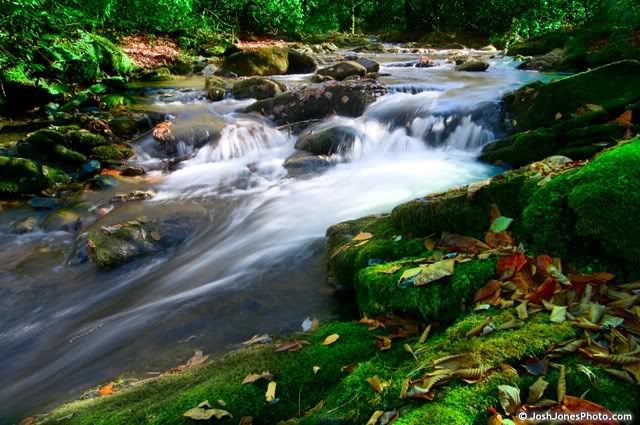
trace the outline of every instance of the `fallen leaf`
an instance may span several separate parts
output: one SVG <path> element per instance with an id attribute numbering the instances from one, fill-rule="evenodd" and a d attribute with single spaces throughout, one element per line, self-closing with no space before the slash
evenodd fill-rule
<path id="1" fill-rule="evenodd" d="M 528 301 L 524 301 L 518 305 L 515 310 L 517 315 L 519 319 L 524 320 L 528 318 L 528 313 L 527 309 Z"/>
<path id="2" fill-rule="evenodd" d="M 474 302 L 478 302 L 487 298 L 493 295 L 496 291 L 501 290 L 502 282 L 498 280 L 491 280 L 484 286 L 476 291 L 474 298 Z"/>
<path id="3" fill-rule="evenodd" d="M 274 347 L 274 352 L 294 352 L 299 350 L 303 348 L 303 345 L 306 345 L 310 344 L 306 341 L 295 340 L 289 341 L 277 344 Z"/>
<path id="4" fill-rule="evenodd" d="M 269 335 L 265 334 L 263 335 L 255 335 L 249 340 L 242 343 L 245 345 L 252 345 L 262 343 L 262 344 L 271 343 L 272 339 Z"/>
<path id="5" fill-rule="evenodd" d="M 424 330 L 418 342 L 420 344 L 424 344 L 429 334 L 431 328 L 431 324 L 429 324 Z"/>
<path id="6" fill-rule="evenodd" d="M 328 336 L 327 336 L 323 342 L 322 345 L 330 345 L 334 343 L 339 339 L 339 335 L 337 334 L 333 334 Z"/>
<path id="7" fill-rule="evenodd" d="M 266 401 L 270 403 L 271 404 L 276 404 L 279 400 L 275 397 L 277 384 L 275 381 L 270 381 L 272 382 L 269 382 L 265 396 Z"/>
<path id="8" fill-rule="evenodd" d="M 380 393 L 382 392 L 387 385 L 387 384 L 382 381 L 376 374 L 375 376 L 368 378 L 367 377 L 367 381 L 375 392 Z"/>
<path id="9" fill-rule="evenodd" d="M 602 406 L 587 400 L 581 398 L 570 396 L 565 396 L 562 400 L 559 410 L 563 412 L 567 412 L 579 414 L 583 412 L 602 413 L 604 417 L 612 418 L 613 414 L 608 410 Z M 597 422 L 600 425 L 618 425 L 618 422 L 614 420 L 602 420 Z M 571 423 L 575 425 L 589 425 L 593 423 L 593 421 L 583 420 L 578 420 Z"/>
<path id="10" fill-rule="evenodd" d="M 218 419 L 225 417 L 233 417 L 230 413 L 224 410 L 220 409 L 209 409 L 202 407 L 197 407 L 184 412 L 183 416 L 194 420 L 205 421 L 209 420 L 214 417 Z"/>
<path id="11" fill-rule="evenodd" d="M 111 382 L 107 384 L 100 388 L 98 392 L 100 396 L 105 396 L 110 395 L 114 393 L 114 387 L 115 383 L 113 382 Z"/>
<path id="12" fill-rule="evenodd" d="M 532 404 L 538 402 L 541 398 L 549 384 L 549 383 L 545 381 L 543 377 L 539 377 L 529 388 L 529 394 L 527 400 L 527 404 Z"/>
<path id="13" fill-rule="evenodd" d="M 351 363 L 347 365 L 346 365 L 341 368 L 341 372 L 350 373 L 357 367 L 357 363 Z"/>
<path id="14" fill-rule="evenodd" d="M 418 267 L 414 268 L 412 268 L 404 271 L 403 273 L 400 277 L 398 282 L 399 286 L 403 287 L 408 283 L 413 284 L 418 275 L 422 272 L 422 268 Z"/>
<path id="15" fill-rule="evenodd" d="M 370 233 L 366 232 L 360 232 L 351 240 L 356 241 L 363 241 L 371 239 L 374 236 Z"/>
<path id="16" fill-rule="evenodd" d="M 420 274 L 416 277 L 415 284 L 417 286 L 421 286 L 436 281 L 445 277 L 450 276 L 454 273 L 455 264 L 455 260 L 453 259 L 451 260 L 443 260 L 426 266 L 421 268 Z"/>
<path id="17" fill-rule="evenodd" d="M 316 319 L 312 319 L 308 318 L 303 321 L 302 326 L 302 331 L 307 332 L 313 330 L 317 328 L 320 322 Z"/>
<path id="18" fill-rule="evenodd" d="M 253 423 L 253 417 L 249 416 L 243 416 L 240 420 L 239 425 L 252 425 Z"/>
<path id="19" fill-rule="evenodd" d="M 454 369 L 471 368 L 475 366 L 475 361 L 473 357 L 470 353 L 462 353 L 464 354 L 451 355 L 440 358 L 433 361 L 433 366 L 437 369 Z"/>
<path id="20" fill-rule="evenodd" d="M 539 376 L 547 374 L 548 362 L 544 360 L 541 361 L 534 357 L 529 357 L 523 365 L 527 371 L 529 373 L 534 376 Z"/>
<path id="21" fill-rule="evenodd" d="M 540 304 L 542 300 L 549 300 L 553 297 L 556 287 L 556 281 L 552 278 L 548 278 L 545 282 L 532 293 L 528 294 L 525 298 L 531 302 L 536 304 Z"/>
<path id="22" fill-rule="evenodd" d="M 630 108 L 629 110 L 627 110 L 615 119 L 615 123 L 616 123 L 622 126 L 629 128 L 633 126 L 633 112 Z"/>
<path id="23" fill-rule="evenodd" d="M 379 410 L 374 412 L 366 424 L 367 425 L 375 425 L 377 424 L 379 419 L 381 418 L 384 413 L 384 411 Z"/>
<path id="24" fill-rule="evenodd" d="M 313 366 L 313 368 L 312 369 L 314 374 L 317 374 L 320 369 L 320 367 L 318 366 Z"/>
<path id="25" fill-rule="evenodd" d="M 424 240 L 424 245 L 427 250 L 431 251 L 435 248 L 436 244 L 436 241 L 432 239 L 428 238 Z"/>
<path id="26" fill-rule="evenodd" d="M 305 416 L 308 416 L 318 412 L 322 409 L 323 409 L 326 404 L 326 401 L 324 400 L 319 401 L 314 407 L 305 412 Z"/>
<path id="27" fill-rule="evenodd" d="M 242 382 L 242 384 L 246 384 L 253 383 L 259 380 L 264 379 L 270 381 L 274 379 L 274 376 L 269 372 L 263 372 L 260 374 L 250 374 L 246 376 Z"/>
<path id="28" fill-rule="evenodd" d="M 528 261 L 526 255 L 521 252 L 517 252 L 513 254 L 505 257 L 501 257 L 497 265 L 497 273 L 500 280 L 505 280 L 511 278 L 526 265 Z"/>
<path id="29" fill-rule="evenodd" d="M 381 321 L 373 319 L 368 318 L 365 314 L 364 317 L 359 320 L 359 324 L 364 324 L 368 326 L 368 330 L 371 331 L 375 330 L 379 328 L 383 328 L 386 326 Z"/>
<path id="30" fill-rule="evenodd" d="M 507 230 L 513 221 L 513 219 L 502 216 L 498 216 L 500 217 L 495 218 L 492 223 L 490 229 L 491 232 L 495 233 L 499 233 Z"/>
<path id="31" fill-rule="evenodd" d="M 560 365 L 560 369 L 559 374 L 557 386 L 557 398 L 558 402 L 562 402 L 566 394 L 566 369 L 564 365 Z"/>
<path id="32" fill-rule="evenodd" d="M 498 388 L 498 394 L 500 403 L 502 407 L 506 414 L 512 415 L 521 404 L 520 396 L 520 392 L 519 388 L 507 385 L 499 385 Z"/>
<path id="33" fill-rule="evenodd" d="M 385 336 L 375 336 L 376 340 L 376 345 L 380 351 L 385 351 L 390 349 L 392 345 L 392 342 L 390 338 Z"/>
<path id="34" fill-rule="evenodd" d="M 566 319 L 567 306 L 554 306 L 551 313 L 550 317 L 550 321 L 556 323 L 561 323 L 565 321 Z"/>
<path id="35" fill-rule="evenodd" d="M 458 251 L 476 254 L 486 250 L 490 249 L 488 245 L 477 239 L 471 237 L 443 232 L 441 239 L 441 243 L 452 251 Z"/>
<path id="36" fill-rule="evenodd" d="M 393 265 L 377 271 L 380 273 L 387 274 L 392 274 L 400 270 L 402 266 L 398 265 Z"/>

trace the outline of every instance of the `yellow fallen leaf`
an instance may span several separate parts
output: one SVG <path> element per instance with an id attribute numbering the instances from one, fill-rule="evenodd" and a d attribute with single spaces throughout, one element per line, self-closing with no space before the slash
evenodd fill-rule
<path id="1" fill-rule="evenodd" d="M 182 416 L 195 420 L 204 421 L 208 421 L 214 416 L 218 419 L 225 417 L 233 417 L 230 413 L 224 410 L 220 409 L 209 409 L 201 407 L 196 407 L 185 412 Z"/>
<path id="2" fill-rule="evenodd" d="M 277 400 L 275 396 L 277 383 L 275 381 L 271 381 L 268 385 L 267 391 L 265 395 L 265 397 L 266 401 L 273 404 Z"/>
<path id="3" fill-rule="evenodd" d="M 379 393 L 383 391 L 386 386 L 386 382 L 385 384 L 376 374 L 375 376 L 368 378 L 367 377 L 367 381 L 371 386 L 375 392 Z"/>
<path id="4" fill-rule="evenodd" d="M 377 412 L 376 410 L 366 424 L 367 425 L 376 425 L 381 416 L 384 414 L 384 411 L 378 410 Z"/>
<path id="5" fill-rule="evenodd" d="M 337 334 L 333 334 L 328 336 L 327 336 L 322 344 L 323 345 L 330 345 L 334 343 L 339 339 L 339 335 Z"/>
<path id="6" fill-rule="evenodd" d="M 259 374 L 250 374 L 246 376 L 242 382 L 242 384 L 254 383 L 255 382 L 259 380 L 263 379 L 271 381 L 274 377 L 270 372 L 266 371 Z"/>
<path id="7" fill-rule="evenodd" d="M 424 285 L 451 275 L 453 274 L 455 265 L 455 259 L 449 260 L 442 260 L 424 267 L 421 267 L 422 270 L 418 276 L 415 281 L 415 286 L 419 286 Z"/>
<path id="8" fill-rule="evenodd" d="M 361 232 L 355 236 L 352 240 L 355 241 L 363 241 L 371 239 L 374 236 L 370 233 L 366 232 Z"/>
<path id="9" fill-rule="evenodd" d="M 320 369 L 320 367 L 318 366 L 313 366 L 312 371 L 313 369 L 314 374 L 318 374 L 317 373 Z"/>

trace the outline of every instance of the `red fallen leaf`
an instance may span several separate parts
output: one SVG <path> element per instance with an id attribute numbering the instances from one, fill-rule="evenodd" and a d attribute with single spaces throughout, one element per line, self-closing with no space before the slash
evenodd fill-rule
<path id="1" fill-rule="evenodd" d="M 557 407 L 555 411 L 567 413 L 580 413 L 584 412 L 595 413 L 601 413 L 605 417 L 613 418 L 613 414 L 606 408 L 593 402 L 581 398 L 570 396 L 565 396 L 562 401 L 562 404 Z M 590 425 L 595 423 L 594 421 L 584 420 L 577 420 L 570 422 L 574 425 Z M 619 425 L 618 421 L 611 419 L 609 420 L 605 420 L 597 421 L 598 424 L 603 425 Z"/>
<path id="2" fill-rule="evenodd" d="M 550 300 L 553 296 L 555 292 L 556 286 L 556 280 L 552 278 L 549 278 L 532 293 L 528 294 L 525 298 L 531 302 L 536 304 L 540 304 L 542 300 Z"/>
<path id="3" fill-rule="evenodd" d="M 121 175 L 121 171 L 120 170 L 110 169 L 102 169 L 100 172 L 101 175 L 110 176 L 119 176 Z"/>
<path id="4" fill-rule="evenodd" d="M 628 128 L 632 127 L 633 123 L 633 114 L 632 110 L 627 110 L 615 119 L 615 123 L 616 123 L 624 127 Z"/>
<path id="5" fill-rule="evenodd" d="M 536 257 L 536 261 L 537 273 L 541 273 L 545 276 L 549 276 L 547 271 L 550 266 L 554 264 L 553 262 L 553 258 L 547 255 L 541 255 Z"/>
<path id="6" fill-rule="evenodd" d="M 474 301 L 477 302 L 485 299 L 495 294 L 497 290 L 501 289 L 502 282 L 498 280 L 491 280 L 484 286 L 476 291 L 474 298 Z"/>
<path id="7" fill-rule="evenodd" d="M 516 286 L 520 290 L 525 294 L 529 292 L 532 288 L 536 286 L 530 271 L 528 267 L 524 267 L 513 276 L 511 280 Z"/>
<path id="8" fill-rule="evenodd" d="M 510 232 L 506 231 L 495 233 L 490 231 L 485 233 L 485 241 L 488 246 L 492 249 L 512 247 L 516 245 L 515 239 L 512 236 Z"/>
<path id="9" fill-rule="evenodd" d="M 497 272 L 499 279 L 504 280 L 511 278 L 526 265 L 528 260 L 525 254 L 521 252 L 517 252 L 509 256 L 500 258 L 498 262 L 497 268 Z"/>
<path id="10" fill-rule="evenodd" d="M 491 249 L 485 243 L 477 239 L 471 237 L 443 232 L 442 234 L 441 243 L 451 251 L 459 251 L 467 253 L 472 253 L 476 254 Z"/>

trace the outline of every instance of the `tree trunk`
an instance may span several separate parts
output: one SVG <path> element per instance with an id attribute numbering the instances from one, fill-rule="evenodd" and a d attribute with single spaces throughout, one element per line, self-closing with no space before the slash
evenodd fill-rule
<path id="1" fill-rule="evenodd" d="M 354 5 L 352 8 L 351 19 L 352 17 L 351 33 L 352 35 L 355 34 L 355 23 L 356 19 L 355 14 L 355 10 L 356 6 Z"/>

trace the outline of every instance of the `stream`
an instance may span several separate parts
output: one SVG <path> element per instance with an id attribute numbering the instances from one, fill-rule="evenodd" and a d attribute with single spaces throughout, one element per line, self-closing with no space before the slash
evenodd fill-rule
<path id="1" fill-rule="evenodd" d="M 229 351 L 256 334 L 276 335 L 298 330 L 305 318 L 331 319 L 343 314 L 339 298 L 325 281 L 324 232 L 332 224 L 370 214 L 389 212 L 395 205 L 411 199 L 482 179 L 501 171 L 475 159 L 483 146 L 501 135 L 499 100 L 504 93 L 536 79 L 551 78 L 542 74 L 515 70 L 517 64 L 508 58 L 491 59 L 487 73 L 460 73 L 443 61 L 433 68 L 399 67 L 417 55 L 389 54 L 377 56 L 389 93 L 370 106 L 361 118 L 332 117 L 320 126 L 351 126 L 358 136 L 351 148 L 330 159 L 334 164 L 321 173 L 290 177 L 282 162 L 294 152 L 295 136 L 277 129 L 265 119 L 237 112 L 254 101 L 227 99 L 213 104 L 204 97 L 204 77 L 145 86 L 144 107 L 174 116 L 181 125 L 214 114 L 227 122 L 218 145 L 203 147 L 169 175 L 154 170 L 145 177 L 132 179 L 104 191 L 82 193 L 73 206 L 87 224 L 80 232 L 142 216 L 156 219 L 174 215 L 189 223 L 192 236 L 176 248 L 157 256 L 145 257 L 110 271 L 99 271 L 89 262 L 72 262 L 77 236 L 73 231 L 47 230 L 47 226 L 17 236 L 11 229 L 14 222 L 31 216 L 47 224 L 49 211 L 37 211 L 26 205 L 2 205 L 0 218 L 0 423 L 36 410 L 44 410 L 121 375 L 144 378 L 185 362 L 198 349 L 208 354 Z M 152 200 L 127 203 L 100 217 L 95 212 L 115 194 L 135 189 L 156 191 Z M 135 161 L 152 170 L 160 168 L 162 158 L 151 135 L 138 140 Z M 291 87 L 311 83 L 311 74 L 275 77 Z M 187 145 L 179 147 L 186 153 L 193 153 Z"/>

